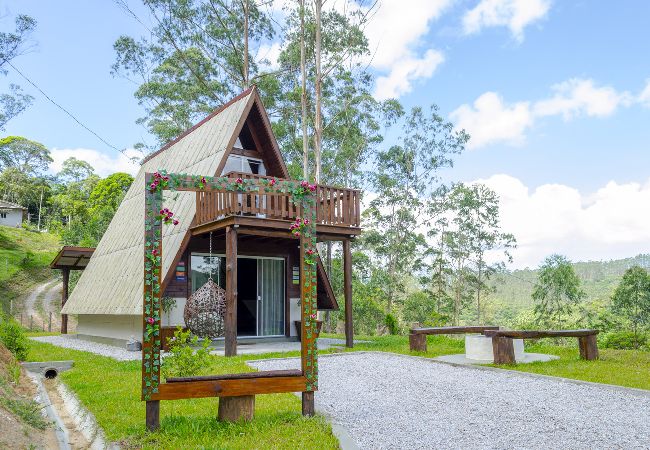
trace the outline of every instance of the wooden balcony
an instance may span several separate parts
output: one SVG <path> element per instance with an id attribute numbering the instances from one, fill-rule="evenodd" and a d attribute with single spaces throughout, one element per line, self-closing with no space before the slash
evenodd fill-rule
<path id="1" fill-rule="evenodd" d="M 289 225 L 298 217 L 302 217 L 301 207 L 293 204 L 288 194 L 267 193 L 262 187 L 258 191 L 248 192 L 196 192 L 196 216 L 193 228 L 194 235 L 232 225 L 257 228 L 282 230 L 290 238 Z M 316 192 L 317 233 L 321 239 L 334 239 L 346 236 L 354 236 L 360 234 L 360 190 L 318 185 Z M 272 178 L 243 173 L 231 172 L 228 176 L 234 178 Z"/>

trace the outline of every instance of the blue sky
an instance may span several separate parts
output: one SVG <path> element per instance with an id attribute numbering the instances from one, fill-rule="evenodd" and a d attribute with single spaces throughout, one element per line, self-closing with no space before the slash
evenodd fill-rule
<path id="1" fill-rule="evenodd" d="M 630 0 L 623 3 L 600 0 L 383 0 L 367 31 L 376 55 L 371 66 L 378 78 L 377 96 L 397 95 L 406 106 L 439 104 L 441 112 L 474 135 L 472 147 L 457 160 L 455 168 L 446 174 L 450 179 L 467 181 L 482 180 L 502 194 L 504 223 L 513 229 L 520 239 L 519 265 L 534 265 L 549 251 L 561 251 L 576 259 L 626 256 L 650 249 L 650 232 L 639 218 L 640 203 L 649 198 L 650 87 L 643 95 L 650 79 L 650 26 L 650 1 Z M 147 31 L 109 0 L 71 1 L 10 0 L 0 3 L 1 26 L 10 28 L 12 16 L 22 12 L 38 19 L 38 28 L 32 37 L 34 49 L 13 62 L 51 96 L 117 148 L 127 148 L 148 135 L 135 121 L 143 112 L 132 95 L 136 85 L 108 73 L 114 60 L 113 43 L 120 34 L 141 35 Z M 12 71 L 0 81 L 1 90 L 14 81 L 35 97 L 34 106 L 8 124 L 4 134 L 22 135 L 39 141 L 56 151 L 58 165 L 63 157 L 75 155 L 91 160 L 101 174 L 128 167 L 113 151 L 57 109 Z M 533 219 L 545 225 L 538 230 L 517 211 L 546 203 L 548 197 L 562 200 Z M 136 0 L 128 2 L 144 19 L 148 17 Z M 610 224 L 601 230 L 593 222 Z M 612 239 L 612 234 L 623 234 L 626 238 Z M 331 0 L 334 8 L 343 0 Z M 551 237 L 545 227 L 557 231 Z"/>

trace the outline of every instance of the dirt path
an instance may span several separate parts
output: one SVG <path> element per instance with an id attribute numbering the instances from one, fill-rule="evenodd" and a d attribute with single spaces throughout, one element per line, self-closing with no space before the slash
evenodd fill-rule
<path id="1" fill-rule="evenodd" d="M 62 284 L 56 280 L 50 280 L 36 286 L 36 288 L 25 298 L 22 316 L 22 324 L 26 327 L 30 327 L 46 331 L 49 329 L 50 314 L 51 312 L 51 331 L 58 331 L 61 325 L 60 308 Z M 74 331 L 75 327 L 74 321 L 70 317 L 68 328 L 69 332 Z M 21 316 L 17 313 L 16 317 L 19 321 Z"/>

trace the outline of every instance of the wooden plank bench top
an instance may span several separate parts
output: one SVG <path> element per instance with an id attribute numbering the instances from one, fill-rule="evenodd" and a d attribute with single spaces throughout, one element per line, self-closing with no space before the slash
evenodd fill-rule
<path id="1" fill-rule="evenodd" d="M 427 349 L 426 335 L 456 334 L 477 333 L 483 333 L 489 330 L 499 330 L 499 326 L 451 326 L 447 327 L 438 327 L 418 328 L 414 328 L 410 330 L 409 342 L 411 351 L 426 351 Z"/>
<path id="2" fill-rule="evenodd" d="M 449 327 L 438 327 L 418 328 L 414 328 L 410 330 L 411 334 L 423 334 L 427 335 L 450 334 L 482 333 L 489 330 L 499 330 L 499 326 L 451 326 Z"/>
<path id="3" fill-rule="evenodd" d="M 584 337 L 598 334 L 600 330 L 588 329 L 581 329 L 577 330 L 486 330 L 483 334 L 489 337 L 504 337 L 522 339 L 530 339 L 550 337 Z"/>
<path id="4" fill-rule="evenodd" d="M 214 381 L 227 380 L 250 379 L 272 378 L 279 377 L 302 377 L 302 371 L 298 369 L 294 369 L 292 370 L 282 370 L 262 371 L 241 373 L 237 374 L 219 375 L 198 376 L 184 377 L 171 377 L 166 379 L 166 383 L 194 382 L 192 381 Z"/>

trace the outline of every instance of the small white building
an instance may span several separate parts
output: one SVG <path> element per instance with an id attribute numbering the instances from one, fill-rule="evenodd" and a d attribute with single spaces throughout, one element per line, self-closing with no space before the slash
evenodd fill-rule
<path id="1" fill-rule="evenodd" d="M 4 200 L 0 200 L 0 225 L 8 226 L 13 227 L 18 227 L 22 226 L 23 221 L 27 218 L 27 209 L 21 206 Z"/>

